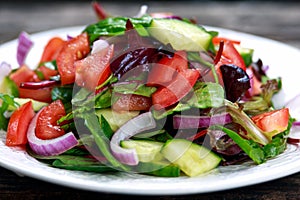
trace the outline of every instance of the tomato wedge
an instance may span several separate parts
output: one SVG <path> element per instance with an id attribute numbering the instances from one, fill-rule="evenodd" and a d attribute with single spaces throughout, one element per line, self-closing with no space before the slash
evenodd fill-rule
<path id="1" fill-rule="evenodd" d="M 89 40 L 88 36 L 86 32 L 84 32 L 76 37 L 69 40 L 64 44 L 62 48 L 57 57 L 57 64 L 59 75 L 60 73 L 61 81 L 62 85 L 71 84 L 75 82 L 75 69 L 74 65 L 75 61 L 79 60 L 85 57 L 90 51 Z"/>
<path id="2" fill-rule="evenodd" d="M 224 42 L 224 45 L 222 55 L 220 61 L 217 63 L 216 68 L 218 69 L 221 65 L 226 64 L 233 64 L 239 67 L 244 70 L 246 70 L 246 66 L 242 57 L 239 53 L 234 46 L 233 42 L 232 42 L 228 40 Z"/>
<path id="3" fill-rule="evenodd" d="M 147 85 L 150 86 L 158 86 L 162 85 L 165 86 L 173 80 L 173 79 L 177 74 L 177 72 L 180 72 L 187 69 L 188 68 L 187 55 L 185 51 L 177 51 L 179 52 L 175 52 L 173 57 L 169 58 L 170 57 L 165 57 L 161 59 L 158 63 L 153 66 L 148 76 Z"/>
<path id="4" fill-rule="evenodd" d="M 281 109 L 272 111 L 260 114 L 252 117 L 253 122 L 262 130 L 269 133 L 269 132 L 273 132 L 272 135 L 273 136 L 277 134 L 286 130 L 288 126 L 289 118 L 289 109 L 287 108 L 283 108 Z"/>
<path id="5" fill-rule="evenodd" d="M 159 87 L 157 91 L 152 94 L 152 101 L 154 109 L 155 109 L 159 110 L 170 106 L 176 103 L 189 93 L 196 82 L 200 75 L 200 74 L 197 70 L 191 69 L 187 69 L 177 74 L 179 75 L 177 75 L 173 80 L 173 81 L 165 87 Z"/>
<path id="6" fill-rule="evenodd" d="M 63 104 L 61 100 L 56 100 L 41 110 L 38 117 L 36 127 L 36 136 L 39 138 L 44 140 L 56 138 L 65 134 L 65 132 L 57 123 L 57 122 L 62 116 L 66 115 L 65 109 Z"/>
<path id="7" fill-rule="evenodd" d="M 20 108 L 13 112 L 9 121 L 7 132 L 6 141 L 6 145 L 9 146 L 14 146 L 23 145 L 27 144 L 27 130 L 31 121 L 35 114 L 35 113 L 32 106 L 32 102 L 30 101 L 20 106 Z"/>
<path id="8" fill-rule="evenodd" d="M 112 73 L 109 65 L 111 60 L 113 56 L 114 49 L 114 45 L 111 45 L 106 48 L 100 51 L 90 55 L 83 59 L 75 62 L 75 65 L 76 77 L 75 81 L 79 86 L 84 87 L 92 91 L 94 91 L 97 86 L 102 84 L 111 74 Z"/>
<path id="9" fill-rule="evenodd" d="M 51 60 L 56 60 L 57 57 L 65 42 L 62 38 L 58 37 L 54 37 L 50 39 L 44 48 L 44 50 L 40 60 L 40 63 L 44 62 L 53 61 Z"/>
<path id="10" fill-rule="evenodd" d="M 212 42 L 215 46 L 216 45 L 220 44 L 221 41 L 225 41 L 223 42 L 228 41 L 229 41 L 234 44 L 239 44 L 242 42 L 238 40 L 234 40 L 229 38 L 217 36 L 218 37 L 214 37 L 212 40 Z"/>
<path id="11" fill-rule="evenodd" d="M 40 81 L 36 73 L 31 69 L 27 66 L 25 65 L 23 65 L 14 72 L 10 75 L 10 79 L 14 81 L 18 87 L 19 87 L 22 82 L 35 82 Z"/>
<path id="12" fill-rule="evenodd" d="M 47 102 L 51 102 L 51 92 L 52 88 L 50 87 L 45 88 L 37 90 L 32 89 L 28 89 L 20 88 L 20 84 L 24 82 L 39 82 L 40 80 L 35 72 L 27 66 L 26 65 L 22 65 L 22 66 L 15 71 L 15 72 L 10 75 L 10 78 L 15 82 L 18 87 L 19 95 L 20 98 L 30 98 L 38 101 Z"/>

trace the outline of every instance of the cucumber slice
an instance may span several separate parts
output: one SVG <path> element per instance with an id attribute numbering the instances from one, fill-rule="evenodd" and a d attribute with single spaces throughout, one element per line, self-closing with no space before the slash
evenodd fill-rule
<path id="1" fill-rule="evenodd" d="M 180 169 L 177 165 L 171 164 L 168 162 L 139 162 L 138 166 L 137 167 L 137 171 L 140 173 L 142 173 L 155 176 L 164 177 L 179 177 L 180 175 L 181 170 Z"/>
<path id="2" fill-rule="evenodd" d="M 120 144 L 121 147 L 129 149 L 135 149 L 140 162 L 144 162 L 157 161 L 163 160 L 164 158 L 160 152 L 161 149 L 164 144 L 165 143 L 147 140 L 122 140 Z"/>
<path id="3" fill-rule="evenodd" d="M 32 104 L 34 111 L 38 111 L 43 107 L 48 105 L 48 103 L 42 102 L 27 98 L 14 98 L 14 101 L 21 105 L 22 105 L 30 101 L 32 101 Z"/>
<path id="4" fill-rule="evenodd" d="M 204 28 L 194 24 L 191 24 L 187 22 L 175 19 L 153 19 L 150 27 L 148 30 L 149 34 L 164 44 L 169 44 L 176 50 L 196 51 L 207 50 L 212 39 L 212 37 Z"/>
<path id="5" fill-rule="evenodd" d="M 170 161 L 170 162 L 175 164 L 179 166 L 182 171 L 187 175 L 191 177 L 196 176 L 209 171 L 215 168 L 220 164 L 221 158 L 217 155 L 208 149 L 204 147 L 187 140 L 183 139 L 173 139 L 166 142 L 161 151 L 164 157 Z"/>
<path id="6" fill-rule="evenodd" d="M 100 109 L 96 111 L 96 115 L 99 117 L 102 115 L 108 122 L 111 128 L 114 132 L 120 127 L 128 121 L 139 114 L 139 111 L 130 111 L 118 112 L 111 110 L 113 109 L 107 108 L 109 109 Z"/>
<path id="7" fill-rule="evenodd" d="M 10 78 L 6 76 L 6 77 L 3 78 L 1 83 L 0 84 L 0 93 L 7 94 L 14 96 L 14 97 L 19 96 L 18 88 L 14 81 L 10 79 Z"/>

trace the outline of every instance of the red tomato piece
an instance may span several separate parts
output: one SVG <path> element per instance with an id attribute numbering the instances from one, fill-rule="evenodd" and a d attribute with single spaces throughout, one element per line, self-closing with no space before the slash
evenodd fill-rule
<path id="1" fill-rule="evenodd" d="M 17 87 L 18 85 L 19 87 L 22 82 L 35 82 L 40 81 L 36 73 L 31 69 L 27 66 L 26 65 L 22 65 L 22 66 L 15 71 L 15 72 L 10 75 L 10 79 L 11 79 L 16 83 Z"/>
<path id="2" fill-rule="evenodd" d="M 44 80 L 50 80 L 50 77 L 58 75 L 58 71 L 56 70 L 50 69 L 44 66 L 40 66 L 37 70 L 38 71 L 40 71 L 43 75 Z"/>
<path id="3" fill-rule="evenodd" d="M 7 132 L 6 141 L 6 145 L 9 146 L 14 146 L 23 145 L 27 144 L 27 130 L 31 121 L 35 114 L 35 113 L 32 106 L 32 102 L 30 101 L 21 106 L 15 111 L 13 113 L 9 121 Z"/>
<path id="4" fill-rule="evenodd" d="M 270 132 L 275 131 L 273 135 L 281 132 L 286 130 L 288 126 L 289 118 L 289 109 L 287 108 L 283 108 L 281 109 L 272 111 L 265 113 L 260 114 L 253 117 L 252 118 L 253 122 L 262 130 L 266 132 Z"/>
<path id="5" fill-rule="evenodd" d="M 236 49 L 233 43 L 229 41 L 225 41 L 224 44 L 222 55 L 220 61 L 217 63 L 216 68 L 218 69 L 221 65 L 226 64 L 233 64 L 239 67 L 244 70 L 246 70 L 246 66 L 242 57 Z"/>
<path id="6" fill-rule="evenodd" d="M 148 111 L 152 105 L 152 103 L 151 98 L 139 95 L 131 94 L 116 94 L 120 96 L 119 97 L 117 101 L 112 105 L 112 109 L 116 111 Z"/>
<path id="7" fill-rule="evenodd" d="M 214 37 L 212 40 L 212 41 L 214 45 L 219 45 L 221 41 L 225 41 L 223 42 L 228 41 L 229 41 L 234 44 L 238 44 L 242 43 L 238 40 L 234 40 L 229 38 L 217 36 L 218 37 Z"/>
<path id="8" fill-rule="evenodd" d="M 35 132 L 37 137 L 44 140 L 56 138 L 65 134 L 65 132 L 57 123 L 57 122 L 62 116 L 66 115 L 65 109 L 63 104 L 61 100 L 57 100 L 42 109 L 39 114 L 37 121 L 36 128 Z"/>
<path id="9" fill-rule="evenodd" d="M 196 70 L 190 69 L 186 69 L 178 74 L 172 82 L 165 87 L 162 87 L 152 94 L 152 101 L 154 108 L 158 110 L 161 109 L 168 107 L 176 103 L 189 93 L 196 82 L 200 75 L 198 71 Z"/>
<path id="10" fill-rule="evenodd" d="M 79 86 L 84 87 L 92 91 L 99 85 L 101 85 L 111 74 L 111 70 L 109 65 L 112 58 L 113 57 L 114 47 L 115 46 L 111 45 L 106 48 L 100 51 L 90 55 L 83 59 L 75 62 L 75 65 L 76 77 L 75 81 Z"/>
<path id="11" fill-rule="evenodd" d="M 173 80 L 173 79 L 177 74 L 177 72 L 180 72 L 187 69 L 188 68 L 187 55 L 185 51 L 177 51 L 179 52 L 175 52 L 173 57 L 172 58 L 166 57 L 162 58 L 158 63 L 153 66 L 148 76 L 147 85 L 150 86 L 165 86 Z"/>
<path id="12" fill-rule="evenodd" d="M 57 64 L 59 75 L 60 73 L 61 81 L 62 85 L 71 84 L 75 82 L 75 67 L 74 65 L 75 61 L 79 60 L 85 57 L 90 51 L 89 39 L 87 34 L 86 32 L 79 35 L 78 36 L 67 41 L 63 46 L 57 57 Z"/>
<path id="13" fill-rule="evenodd" d="M 15 82 L 18 87 L 19 93 L 19 97 L 22 98 L 30 98 L 38 101 L 47 102 L 51 102 L 51 92 L 52 88 L 50 87 L 45 88 L 37 90 L 32 89 L 28 89 L 20 88 L 20 84 L 23 82 L 38 82 L 40 81 L 36 73 L 31 69 L 25 65 L 23 65 L 16 71 L 10 75 L 10 78 Z"/>
<path id="14" fill-rule="evenodd" d="M 44 50 L 40 60 L 40 63 L 44 62 L 53 61 L 51 60 L 56 60 L 57 57 L 65 42 L 62 38 L 58 37 L 54 37 L 50 39 L 44 48 Z"/>

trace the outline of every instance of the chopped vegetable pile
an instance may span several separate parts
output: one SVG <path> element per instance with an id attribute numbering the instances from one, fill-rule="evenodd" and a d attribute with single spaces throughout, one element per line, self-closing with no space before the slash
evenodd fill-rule
<path id="1" fill-rule="evenodd" d="M 208 30 L 189 19 L 167 13 L 147 13 L 147 7 L 143 6 L 137 17 L 109 16 L 98 3 L 94 2 L 93 7 L 99 18 L 98 22 L 87 26 L 77 35 L 62 38 L 57 36 L 50 38 L 43 50 L 38 66 L 27 66 L 26 61 L 27 54 L 34 45 L 26 31 L 20 34 L 17 52 L 18 66 L 13 67 L 3 61 L 0 67 L 0 129 L 6 130 L 6 146 L 24 146 L 29 155 L 56 168 L 102 173 L 121 171 L 168 177 L 187 176 L 193 177 L 212 170 L 219 166 L 239 164 L 248 161 L 258 165 L 284 152 L 287 146 L 288 136 L 293 123 L 297 123 L 291 116 L 288 108 L 274 109 L 271 98 L 281 89 L 281 79 L 268 77 L 267 68 L 261 59 L 254 60 L 253 55 L 254 50 L 241 45 L 242 43 L 234 38 L 227 38 L 212 30 Z"/>

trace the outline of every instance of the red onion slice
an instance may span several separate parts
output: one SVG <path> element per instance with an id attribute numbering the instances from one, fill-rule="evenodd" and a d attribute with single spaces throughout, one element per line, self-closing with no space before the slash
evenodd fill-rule
<path id="1" fill-rule="evenodd" d="M 33 43 L 30 39 L 28 34 L 27 33 L 23 31 L 24 32 L 21 32 L 18 39 L 17 54 L 17 60 L 19 65 L 23 65 L 25 61 L 27 55 L 29 51 L 33 45 Z"/>
<path id="2" fill-rule="evenodd" d="M 211 116 L 199 116 L 179 115 L 174 115 L 173 118 L 173 128 L 178 129 L 184 129 L 201 128 L 210 127 L 208 126 L 220 124 L 222 125 L 225 124 L 232 122 L 232 119 L 229 113 L 225 113 L 223 114 L 217 114 L 210 117 Z"/>
<path id="3" fill-rule="evenodd" d="M 4 77 L 8 75 L 9 75 L 9 74 L 12 70 L 12 69 L 11 65 L 5 62 L 2 62 L 0 65 L 0 83 L 1 83 Z"/>
<path id="4" fill-rule="evenodd" d="M 53 139 L 47 140 L 43 140 L 36 137 L 35 133 L 36 123 L 39 116 L 40 110 L 34 117 L 31 122 L 28 129 L 27 134 L 28 141 L 31 148 L 36 154 L 43 156 L 49 156 L 58 155 L 74 147 L 78 144 L 78 142 L 76 138 L 72 132 L 67 133 L 64 135 Z"/>
<path id="5" fill-rule="evenodd" d="M 156 123 L 153 117 L 151 112 L 146 112 L 130 120 L 117 130 L 113 136 L 110 143 L 110 146 L 113 154 L 121 163 L 129 165 L 137 165 L 139 161 L 135 149 L 126 149 L 121 147 L 120 145 L 120 141 L 128 139 L 133 136 L 143 131 L 151 129 L 155 127 Z"/>

